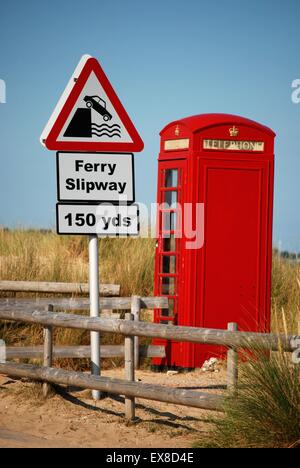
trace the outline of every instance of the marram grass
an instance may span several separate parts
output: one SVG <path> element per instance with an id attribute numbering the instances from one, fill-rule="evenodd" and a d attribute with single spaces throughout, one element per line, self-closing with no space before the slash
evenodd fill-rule
<path id="1" fill-rule="evenodd" d="M 0 279 L 5 280 L 83 282 L 88 282 L 88 236 L 59 236 L 55 233 L 30 230 L 0 230 Z M 121 294 L 125 296 L 133 294 L 146 295 L 153 295 L 153 271 L 155 240 L 142 238 L 106 238 L 100 240 L 100 274 L 101 282 L 121 284 Z"/>
<path id="2" fill-rule="evenodd" d="M 234 397 L 228 396 L 225 400 L 224 406 L 225 414 L 212 421 L 212 429 L 209 434 L 195 444 L 199 447 L 233 448 L 248 447 L 268 448 L 291 447 L 300 446 L 300 365 L 293 364 L 290 353 L 284 353 L 280 352 L 272 353 L 270 357 L 262 350 L 256 349 L 252 351 L 251 356 L 247 355 L 247 361 L 240 367 L 239 386 L 238 394 Z"/>
<path id="3" fill-rule="evenodd" d="M 88 282 L 88 238 L 84 236 L 59 236 L 51 231 L 45 232 L 34 230 L 0 230 L 0 280 L 14 280 L 68 282 Z M 121 296 L 129 296 L 135 294 L 143 296 L 153 295 L 154 260 L 155 240 L 151 239 L 119 238 L 100 239 L 100 277 L 102 283 L 121 284 Z M 9 322 L 0 322 L 0 339 L 4 339 L 8 345 L 26 346 L 43 344 L 43 334 L 41 326 Z M 89 333 L 81 330 L 60 329 L 56 328 L 54 332 L 55 345 L 89 345 Z M 78 370 L 86 368 L 89 360 L 76 360 L 59 360 L 55 364 L 63 367 Z M 101 333 L 101 340 L 103 344 L 118 344 L 123 342 L 124 338 L 115 334 L 107 334 Z M 29 295 L 23 293 L 11 294 L 18 297 Z M 111 360 L 104 360 L 104 365 L 111 365 Z M 119 361 L 114 359 L 115 365 Z M 146 342 L 142 338 L 141 343 Z"/>
<path id="4" fill-rule="evenodd" d="M 50 231 L 29 230 L 21 229 L 12 230 L 0 229 L 0 279 L 5 280 L 82 282 L 88 282 L 88 240 L 86 236 L 60 236 Z M 138 238 L 100 239 L 100 274 L 101 282 L 121 284 L 121 296 L 129 296 L 133 294 L 148 296 L 153 294 L 155 239 Z M 281 259 L 278 254 L 274 252 L 273 261 L 272 286 L 272 330 L 294 334 L 300 333 L 298 326 L 300 318 L 300 264 L 293 264 Z M 17 323 L 8 325 L 1 323 L 0 328 L 0 339 L 5 339 L 8 345 L 34 345 L 42 343 L 42 332 L 40 327 L 24 325 Z M 56 344 L 69 345 L 89 344 L 89 335 L 83 331 L 69 330 L 56 330 Z M 105 337 L 105 342 L 109 343 L 122 342 L 115 335 L 110 334 Z M 18 297 L 26 295 L 19 293 L 13 295 Z"/>

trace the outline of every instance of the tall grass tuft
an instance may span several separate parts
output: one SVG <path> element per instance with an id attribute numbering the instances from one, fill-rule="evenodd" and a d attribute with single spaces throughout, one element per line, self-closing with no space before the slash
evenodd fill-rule
<path id="1" fill-rule="evenodd" d="M 14 230 L 8 231 L 0 228 L 0 279 L 5 280 L 41 281 L 88 282 L 88 241 L 86 237 L 76 236 L 59 236 L 52 232 L 43 232 L 35 230 Z M 105 238 L 100 240 L 100 274 L 101 282 L 121 284 L 121 295 L 137 294 L 146 296 L 153 294 L 153 275 L 155 240 L 150 238 Z"/>
<path id="2" fill-rule="evenodd" d="M 291 354 L 280 352 L 272 353 L 271 358 L 264 350 L 256 349 L 251 355 L 247 355 L 248 361 L 241 368 L 241 374 L 239 380 L 239 388 L 238 395 L 234 397 L 230 396 L 226 398 L 224 403 L 225 415 L 213 421 L 213 426 L 209 435 L 195 445 L 205 447 L 229 448 L 250 447 L 268 448 L 300 446 L 300 387 L 299 383 L 300 366 L 292 363 Z"/>
<path id="3" fill-rule="evenodd" d="M 273 255 L 272 274 L 272 322 L 271 324 L 272 330 L 279 331 L 285 333 L 286 331 L 290 334 L 300 333 L 299 325 L 300 323 L 300 267 L 299 263 L 293 263 L 280 257 L 276 251 Z"/>

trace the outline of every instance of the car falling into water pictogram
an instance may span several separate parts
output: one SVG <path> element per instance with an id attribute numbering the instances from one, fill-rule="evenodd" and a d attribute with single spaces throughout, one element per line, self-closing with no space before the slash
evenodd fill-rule
<path id="1" fill-rule="evenodd" d="M 101 115 L 103 116 L 103 121 L 108 121 L 112 119 L 112 115 L 107 111 L 106 106 L 106 102 L 98 96 L 94 95 L 95 96 L 86 96 L 85 95 L 84 100 L 86 103 L 86 107 L 91 108 L 92 108 Z"/>

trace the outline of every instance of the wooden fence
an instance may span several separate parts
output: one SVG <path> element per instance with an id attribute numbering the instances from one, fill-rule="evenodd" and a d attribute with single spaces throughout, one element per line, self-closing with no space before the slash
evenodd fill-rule
<path id="1" fill-rule="evenodd" d="M 38 301 L 35 306 L 30 305 L 21 300 L 19 305 L 17 300 L 0 299 L 0 319 L 11 320 L 65 328 L 80 329 L 92 331 L 100 331 L 117 333 L 129 336 L 144 336 L 152 338 L 162 338 L 162 339 L 213 345 L 219 345 L 235 349 L 240 348 L 252 348 L 258 344 L 263 348 L 275 351 L 279 349 L 289 352 L 294 352 L 294 347 L 293 342 L 297 337 L 291 336 L 263 333 L 231 331 L 232 330 L 200 328 L 182 326 L 166 325 L 108 318 L 93 318 L 81 315 L 52 312 L 43 309 L 43 305 Z M 161 307 L 166 298 L 141 298 L 141 303 L 150 308 Z M 117 298 L 117 301 L 123 301 L 122 309 L 128 308 L 130 298 Z M 72 309 L 77 309 L 78 304 Z M 61 308 L 67 309 L 65 305 Z M 55 300 L 51 302 L 55 305 Z"/>
<path id="2" fill-rule="evenodd" d="M 125 414 L 128 419 L 133 419 L 135 415 L 134 399 L 137 397 L 213 410 L 222 410 L 222 396 L 203 393 L 191 390 L 185 390 L 135 382 L 134 368 L 135 358 L 134 336 L 141 336 L 224 346 L 228 348 L 227 370 L 227 383 L 230 391 L 235 392 L 237 388 L 237 348 L 251 348 L 259 346 L 274 351 L 280 349 L 289 352 L 294 352 L 293 342 L 296 337 L 281 335 L 245 332 L 238 332 L 235 324 L 228 324 L 228 330 L 208 329 L 148 323 L 135 320 L 132 313 L 126 315 L 126 320 L 110 318 L 93 318 L 72 314 L 60 313 L 41 309 L 45 304 L 37 304 L 30 312 L 28 303 L 8 300 L 1 300 L 0 305 L 0 319 L 40 324 L 45 328 L 44 357 L 44 367 L 7 362 L 0 364 L 0 372 L 10 375 L 44 381 L 48 384 L 54 383 L 70 385 L 113 393 L 125 395 Z M 113 379 L 91 376 L 82 373 L 66 371 L 52 368 L 53 351 L 52 342 L 52 333 L 53 327 L 58 327 L 117 333 L 125 335 L 124 351 L 126 380 Z M 164 298 L 135 298 L 118 298 L 124 306 L 130 302 L 133 312 L 138 305 L 165 306 Z M 45 395 L 49 387 L 45 386 Z"/>
<path id="3" fill-rule="evenodd" d="M 7 292 L 26 292 L 39 293 L 64 294 L 80 294 L 87 295 L 89 292 L 89 283 L 77 283 L 55 282 L 42 282 L 20 281 L 0 281 L 0 291 Z M 104 296 L 118 296 L 120 293 L 120 285 L 110 284 L 100 284 L 100 294 Z"/>
<path id="4" fill-rule="evenodd" d="M 49 298 L 21 299 L 4 298 L 0 300 L 0 311 L 7 312 L 27 311 L 31 314 L 32 311 L 37 312 L 51 309 L 52 312 L 57 309 L 66 311 L 71 310 L 89 310 L 89 299 L 85 298 L 51 298 L 51 305 L 49 305 Z M 115 320 L 121 316 L 112 312 L 123 310 L 131 310 L 134 319 L 137 323 L 140 319 L 141 309 L 168 308 L 168 299 L 165 297 L 142 297 L 134 296 L 132 297 L 100 297 L 100 309 L 102 318 L 112 317 L 112 313 Z M 139 367 L 140 358 L 146 354 L 149 357 L 165 357 L 165 350 L 160 347 L 154 351 L 153 347 L 148 350 L 139 350 L 139 337 L 135 335 L 134 340 L 135 368 Z M 71 347 L 66 351 L 70 354 L 74 354 L 74 358 L 85 357 L 86 350 L 80 347 Z M 114 357 L 122 357 L 123 353 L 120 354 L 120 349 L 116 348 L 114 353 Z M 23 349 L 26 354 L 31 350 Z M 109 357 L 103 354 L 102 357 Z M 81 351 L 84 353 L 80 356 Z"/>

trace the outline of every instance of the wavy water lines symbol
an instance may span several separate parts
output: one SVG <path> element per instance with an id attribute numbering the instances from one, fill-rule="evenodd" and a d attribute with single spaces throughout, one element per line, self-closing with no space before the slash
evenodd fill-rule
<path id="1" fill-rule="evenodd" d="M 91 131 L 92 135 L 95 135 L 100 138 L 104 136 L 108 136 L 110 138 L 117 137 L 121 138 L 121 129 L 120 125 L 116 124 L 109 125 L 106 123 L 99 125 L 92 123 L 91 126 Z"/>

